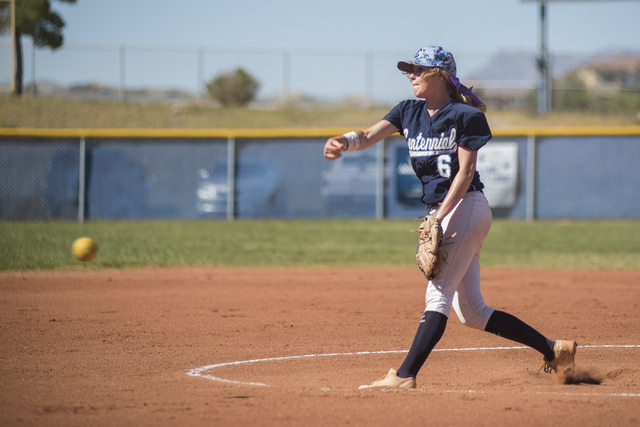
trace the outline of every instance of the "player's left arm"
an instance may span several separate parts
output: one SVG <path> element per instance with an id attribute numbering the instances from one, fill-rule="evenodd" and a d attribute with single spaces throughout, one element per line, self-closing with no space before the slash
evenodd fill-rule
<path id="1" fill-rule="evenodd" d="M 436 214 L 436 218 L 441 221 L 451 212 L 466 193 L 475 175 L 477 159 L 477 152 L 462 146 L 458 146 L 458 152 L 459 170 L 455 177 L 449 190 L 444 200 L 441 204 Z"/>

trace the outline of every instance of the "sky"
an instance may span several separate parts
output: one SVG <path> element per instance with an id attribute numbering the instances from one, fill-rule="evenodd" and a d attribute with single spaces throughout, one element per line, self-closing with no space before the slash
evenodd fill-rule
<path id="1" fill-rule="evenodd" d="M 376 96 L 388 96 L 406 82 L 394 67 L 398 59 L 410 59 L 419 48 L 426 45 L 442 45 L 456 56 L 461 77 L 482 66 L 491 56 L 501 52 L 537 52 L 540 46 L 539 2 L 517 0 L 446 0 L 436 1 L 328 0 L 320 1 L 292 0 L 172 0 L 79 0 L 73 5 L 52 1 L 52 7 L 66 22 L 64 33 L 66 49 L 36 51 L 35 80 L 48 79 L 65 84 L 94 81 L 117 85 L 122 79 L 118 46 L 125 45 L 125 83 L 127 87 L 170 86 L 196 91 L 201 81 L 208 81 L 217 73 L 241 66 L 262 81 L 262 97 L 284 90 L 314 94 L 373 92 Z M 608 49 L 640 51 L 640 1 L 549 1 L 546 6 L 549 51 L 556 54 L 589 55 Z M 25 81 L 32 76 L 31 53 L 25 53 Z M 203 65 L 198 65 L 197 48 L 203 49 Z M 27 37 L 24 45 L 29 50 L 30 42 Z M 368 60 L 365 52 L 374 53 Z M 173 53 L 160 52 L 173 48 Z"/>

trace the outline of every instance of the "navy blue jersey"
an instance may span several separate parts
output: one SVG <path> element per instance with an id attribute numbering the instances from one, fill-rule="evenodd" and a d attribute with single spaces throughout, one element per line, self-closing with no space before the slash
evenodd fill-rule
<path id="1" fill-rule="evenodd" d="M 400 130 L 406 139 L 413 168 L 417 176 L 421 180 L 423 189 L 422 202 L 426 204 L 439 203 L 443 201 L 459 169 L 458 146 L 462 146 L 474 151 L 478 150 L 490 140 L 492 135 L 484 114 L 476 108 L 455 100 L 451 101 L 430 118 L 424 100 L 405 100 L 396 105 L 384 118 Z M 484 188 L 477 171 L 469 188 L 469 190 L 480 190 Z"/>

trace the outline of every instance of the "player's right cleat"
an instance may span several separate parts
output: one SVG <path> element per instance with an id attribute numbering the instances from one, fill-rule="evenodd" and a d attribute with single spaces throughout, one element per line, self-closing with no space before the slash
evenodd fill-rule
<path id="1" fill-rule="evenodd" d="M 379 380 L 375 381 L 369 385 L 363 385 L 358 388 L 360 389 L 383 388 L 390 388 L 411 389 L 416 388 L 416 380 L 414 377 L 402 378 L 397 376 L 397 371 L 391 368 L 387 375 Z"/>
<path id="2" fill-rule="evenodd" d="M 549 361 L 543 358 L 545 364 L 544 367 L 545 372 L 549 372 L 554 371 L 562 382 L 567 383 L 571 383 L 574 377 L 575 365 L 575 355 L 577 347 L 576 341 L 556 340 L 554 346 L 555 356 L 553 360 Z"/>

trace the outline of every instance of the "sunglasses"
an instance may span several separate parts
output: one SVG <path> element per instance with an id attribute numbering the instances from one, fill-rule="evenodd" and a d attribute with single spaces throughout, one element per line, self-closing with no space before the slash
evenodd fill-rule
<path id="1" fill-rule="evenodd" d="M 423 73 L 430 71 L 433 67 L 418 66 L 414 65 L 412 66 L 407 66 L 407 68 L 403 71 L 402 72 L 405 76 L 410 77 L 412 74 L 417 77 L 421 77 Z"/>

